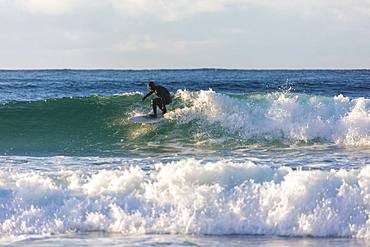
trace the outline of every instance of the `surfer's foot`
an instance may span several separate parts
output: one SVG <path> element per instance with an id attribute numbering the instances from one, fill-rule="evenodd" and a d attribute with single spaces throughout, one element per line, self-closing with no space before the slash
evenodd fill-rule
<path id="1" fill-rule="evenodd" d="M 157 114 L 149 114 L 149 117 L 152 118 L 156 118 L 157 116 Z"/>

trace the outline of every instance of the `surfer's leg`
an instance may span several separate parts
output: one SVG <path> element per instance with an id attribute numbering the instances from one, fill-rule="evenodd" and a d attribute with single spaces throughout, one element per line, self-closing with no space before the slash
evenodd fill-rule
<path id="1" fill-rule="evenodd" d="M 156 98 L 152 100 L 152 106 L 153 112 L 153 116 L 156 116 L 157 114 L 157 105 L 158 103 Z"/>
<path id="2" fill-rule="evenodd" d="M 165 103 L 164 105 L 163 103 L 162 107 L 161 111 L 162 109 L 162 114 L 164 115 L 167 111 Z"/>
<path id="3" fill-rule="evenodd" d="M 159 99 L 159 105 L 158 105 L 162 112 L 162 116 L 163 115 L 167 112 L 166 107 L 166 105 L 164 101 L 162 100 L 164 99 Z"/>
<path id="4" fill-rule="evenodd" d="M 157 105 L 161 110 L 163 113 L 163 108 L 164 104 L 163 104 L 161 99 L 160 98 L 156 98 L 152 100 L 153 114 L 155 117 L 157 114 Z"/>
<path id="5" fill-rule="evenodd" d="M 167 102 L 167 99 L 164 103 L 162 100 L 162 108 L 161 108 L 163 116 L 165 114 L 166 114 L 167 111 L 166 106 L 167 105 L 171 103 L 171 99 L 170 98 Z"/>

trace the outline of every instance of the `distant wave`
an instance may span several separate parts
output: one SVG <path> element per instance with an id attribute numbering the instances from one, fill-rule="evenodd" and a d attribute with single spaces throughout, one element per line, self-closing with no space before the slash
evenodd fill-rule
<path id="1" fill-rule="evenodd" d="M 273 168 L 252 163 L 221 160 L 212 162 L 192 159 L 184 159 L 165 164 L 157 163 L 154 170 L 146 171 L 137 166 L 127 166 L 122 164 L 123 169 L 92 171 L 70 170 L 66 168 L 58 172 L 34 171 L 27 169 L 0 169 L 0 233 L 2 237 L 13 236 L 44 235 L 75 232 L 97 231 L 116 232 L 126 234 L 173 234 L 209 234 L 214 235 L 237 234 L 261 234 L 285 236 L 338 237 L 370 238 L 370 165 L 365 166 L 357 170 L 303 171 L 285 167 Z"/>

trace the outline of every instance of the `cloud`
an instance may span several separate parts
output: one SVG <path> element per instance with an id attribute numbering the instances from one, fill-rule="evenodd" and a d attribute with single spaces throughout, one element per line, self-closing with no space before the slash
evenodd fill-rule
<path id="1" fill-rule="evenodd" d="M 225 0 L 195 0 L 191 1 L 185 0 L 157 0 L 155 1 L 151 0 L 113 0 L 112 3 L 113 7 L 122 14 L 125 15 L 134 17 L 143 16 L 149 16 L 158 18 L 164 21 L 176 21 L 196 14 L 205 13 L 212 13 L 222 11 L 225 9 L 229 2 L 235 2 L 232 0 L 227 1 Z"/>
<path id="2" fill-rule="evenodd" d="M 73 66 L 82 67 L 86 66 L 103 67 L 112 66 L 161 67 L 186 65 L 190 67 L 201 66 L 273 67 L 294 66 L 328 67 L 343 64 L 344 60 L 349 66 L 369 67 L 370 0 L 235 0 L 43 0 L 0 0 L 0 25 L 2 42 L 0 48 L 1 61 L 0 67 L 34 67 Z M 320 57 L 325 57 L 326 61 L 320 63 Z"/>
<path id="3" fill-rule="evenodd" d="M 282 0 L 278 1 L 274 0 L 155 0 L 110 0 L 114 9 L 124 16 L 139 17 L 148 16 L 157 18 L 166 21 L 176 21 L 199 14 L 221 12 L 229 9 L 235 11 L 241 9 L 253 9 L 258 8 L 259 11 L 266 9 L 270 9 L 284 13 L 289 13 L 313 18 L 319 16 L 324 16 L 329 15 L 341 20 L 347 20 L 358 15 L 370 17 L 370 1 L 368 0 L 315 0 Z"/>
<path id="4" fill-rule="evenodd" d="M 127 53 L 138 52 L 151 52 L 171 54 L 185 54 L 189 51 L 204 51 L 217 48 L 222 45 L 220 41 L 210 39 L 200 40 L 184 40 L 168 39 L 164 41 L 154 38 L 149 35 L 132 35 L 127 38 L 112 45 L 112 51 L 117 52 Z"/>
<path id="5" fill-rule="evenodd" d="M 340 20 L 347 20 L 358 15 L 370 17 L 370 1 L 368 0 L 302 0 L 282 0 L 278 1 L 274 0 L 106 0 L 104 1 L 94 0 L 1 0 L 0 6 L 4 8 L 4 1 L 6 5 L 13 4 L 23 10 L 33 14 L 60 15 L 83 12 L 86 8 L 94 8 L 98 10 L 103 6 L 110 6 L 111 11 L 117 13 L 123 17 L 152 17 L 167 22 L 178 21 L 196 15 L 208 13 L 215 13 L 230 10 L 236 11 L 242 9 L 252 9 L 256 8 L 260 11 L 264 9 L 272 9 L 283 13 L 287 12 L 308 17 L 323 16 L 328 15 L 333 16 Z"/>
<path id="6" fill-rule="evenodd" d="M 273 0 L 241 0 L 244 6 L 259 6 L 260 8 L 264 8 L 273 9 L 277 11 L 295 13 L 298 15 L 301 15 L 313 17 L 321 15 L 330 15 L 339 17 L 344 16 L 355 16 L 359 14 L 362 15 L 370 16 L 370 0 L 324 0 L 326 1 L 318 0 L 281 0 L 277 1 Z"/>
<path id="7" fill-rule="evenodd" d="M 236 0 L 171 0 L 107 0 L 103 1 L 95 0 L 12 0 L 1 0 L 0 5 L 4 6 L 4 2 L 8 4 L 12 4 L 24 11 L 34 14 L 38 14 L 53 15 L 57 16 L 66 14 L 77 13 L 93 6 L 98 9 L 102 6 L 111 6 L 111 10 L 123 16 L 136 17 L 150 16 L 165 21 L 175 21 L 201 13 L 213 13 L 222 11 L 229 5 L 240 0 Z"/>
<path id="8" fill-rule="evenodd" d="M 155 41 L 148 35 L 140 35 L 142 36 L 135 35 L 120 41 L 113 45 L 112 49 L 113 51 L 122 52 L 133 52 L 142 51 L 155 50 L 159 48 L 160 47 L 159 43 Z"/>
<path id="9" fill-rule="evenodd" d="M 32 14 L 36 14 L 58 16 L 72 14 L 76 14 L 83 12 L 87 9 L 95 8 L 96 11 L 104 7 L 109 6 L 112 13 L 116 13 L 122 17 L 152 17 L 167 22 L 176 21 L 193 16 L 193 15 L 205 13 L 214 13 L 222 11 L 229 6 L 231 6 L 241 0 L 156 0 L 80 0 L 0 0 L 0 7 L 3 9 L 12 6 L 25 12 Z"/>
<path id="10" fill-rule="evenodd" d="M 77 6 L 82 2 L 78 0 L 14 0 L 15 5 L 26 11 L 27 11 L 33 14 L 59 15 L 63 15 L 64 14 L 73 12 Z"/>

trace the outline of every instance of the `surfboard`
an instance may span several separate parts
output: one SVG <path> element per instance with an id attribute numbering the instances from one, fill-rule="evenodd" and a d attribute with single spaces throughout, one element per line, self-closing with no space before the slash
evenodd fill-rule
<path id="1" fill-rule="evenodd" d="M 141 116 L 136 116 L 129 119 L 130 121 L 134 123 L 151 124 L 155 124 L 160 122 L 164 120 L 163 116 L 159 115 L 155 118 L 151 117 L 148 115 L 139 115 Z"/>

